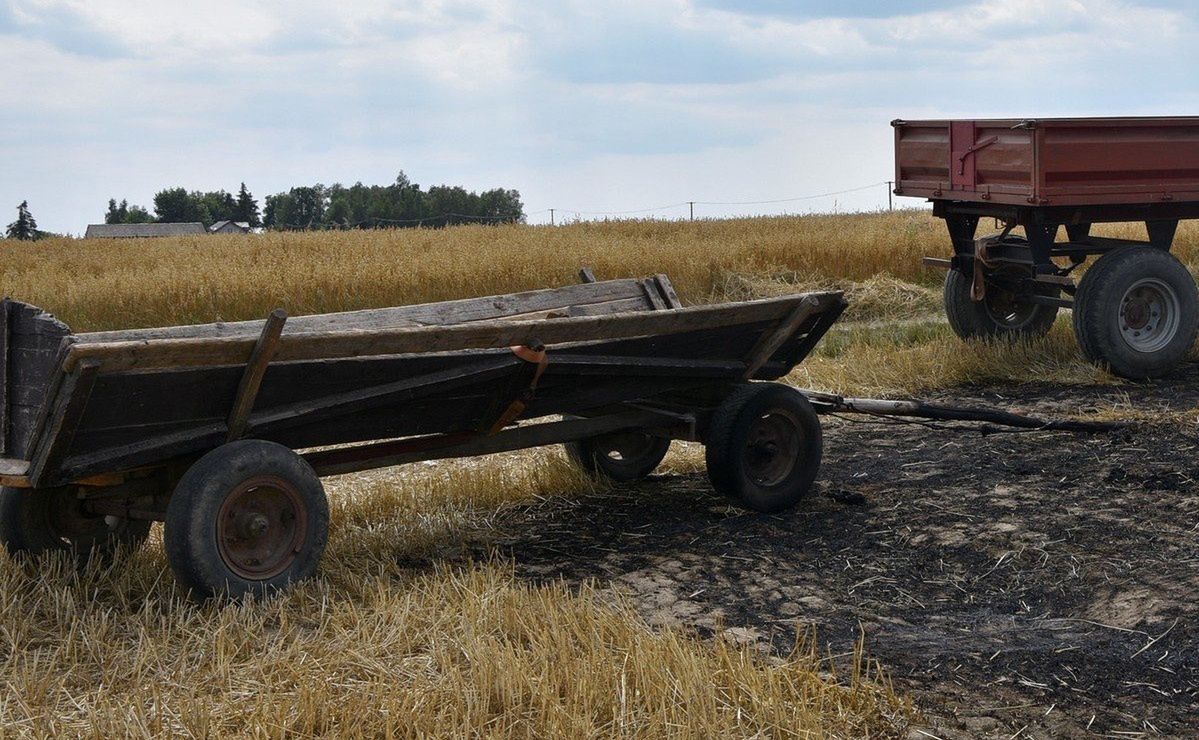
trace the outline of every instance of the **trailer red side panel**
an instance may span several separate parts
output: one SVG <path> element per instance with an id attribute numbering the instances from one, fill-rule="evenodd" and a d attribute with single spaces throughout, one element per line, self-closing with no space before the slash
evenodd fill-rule
<path id="1" fill-rule="evenodd" d="M 942 200 L 971 201 L 1024 206 L 1070 206 L 1199 201 L 1199 117 L 1162 117 L 1154 118 L 1088 118 L 895 121 L 896 194 Z"/>

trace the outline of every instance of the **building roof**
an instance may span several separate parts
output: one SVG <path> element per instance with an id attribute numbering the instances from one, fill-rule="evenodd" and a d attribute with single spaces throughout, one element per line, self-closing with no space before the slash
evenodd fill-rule
<path id="1" fill-rule="evenodd" d="M 203 235 L 208 233 L 201 222 L 189 222 L 187 223 L 155 223 L 133 224 L 93 224 L 88 226 L 84 238 L 124 238 L 157 237 L 192 235 Z"/>
<path id="2" fill-rule="evenodd" d="M 242 231 L 250 231 L 250 224 L 247 222 L 236 222 L 229 220 L 222 220 L 214 223 L 209 229 L 210 232 L 217 232 L 229 225 L 233 225 Z"/>

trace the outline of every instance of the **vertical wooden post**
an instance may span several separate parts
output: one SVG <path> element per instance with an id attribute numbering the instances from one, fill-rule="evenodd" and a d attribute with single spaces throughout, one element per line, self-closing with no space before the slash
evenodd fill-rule
<path id="1" fill-rule="evenodd" d="M 247 362 L 228 421 L 227 441 L 233 441 L 241 437 L 244 433 L 267 367 L 277 347 L 288 314 L 281 308 L 276 308 L 266 319 L 258 341 L 254 347 Z"/>
<path id="2" fill-rule="evenodd" d="M 889 211 L 893 210 L 893 204 L 892 200 L 893 190 L 893 181 L 887 181 L 888 197 L 888 209 Z"/>

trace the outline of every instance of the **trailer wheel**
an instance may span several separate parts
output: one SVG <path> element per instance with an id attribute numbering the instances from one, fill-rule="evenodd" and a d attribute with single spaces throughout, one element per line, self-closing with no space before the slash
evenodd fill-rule
<path id="1" fill-rule="evenodd" d="M 247 594 L 264 595 L 314 574 L 326 543 L 329 514 L 326 496 L 319 478 L 305 460 L 283 445 L 257 440 L 245 440 L 225 444 L 202 457 L 181 478 L 168 504 L 164 534 L 165 552 L 178 581 L 196 599 L 221 594 L 237 597 Z"/>
<path id="2" fill-rule="evenodd" d="M 98 516 L 85 512 L 72 486 L 48 489 L 0 488 L 0 540 L 11 555 L 38 555 L 45 552 L 64 551 L 71 553 L 81 564 L 95 558 L 111 558 L 120 548 L 135 549 L 146 540 L 152 522 L 109 516 Z"/>
<path id="3" fill-rule="evenodd" d="M 714 488 L 745 508 L 763 512 L 777 512 L 794 506 L 810 489 L 819 469 L 822 452 L 822 436 L 818 417 L 805 397 L 793 388 L 775 383 L 754 383 L 739 388 L 725 400 L 712 416 L 705 439 L 707 472 Z"/>
<path id="4" fill-rule="evenodd" d="M 1058 307 L 1025 302 L 1013 291 L 988 282 L 986 294 L 982 301 L 974 301 L 971 297 L 972 276 L 951 268 L 946 275 L 943 296 L 948 322 L 956 335 L 963 339 L 1013 337 L 1039 337 L 1047 333 L 1056 319 Z M 1007 265 L 990 273 L 1002 279 L 1019 280 L 1032 276 L 1032 269 L 1018 265 Z M 1060 291 L 1056 286 L 1037 284 L 1036 293 L 1049 297 L 1058 297 Z"/>
<path id="5" fill-rule="evenodd" d="M 1131 379 L 1146 379 L 1160 376 L 1175 368 L 1190 350 L 1195 340 L 1199 313 L 1199 296 L 1194 279 L 1183 264 L 1167 251 L 1149 247 L 1130 246 L 1116 249 L 1102 256 L 1084 275 L 1076 292 L 1073 319 L 1075 333 L 1084 355 L 1091 361 L 1109 366 L 1113 373 Z"/>
<path id="6" fill-rule="evenodd" d="M 670 446 L 670 439 L 634 430 L 616 432 L 578 441 L 568 442 L 563 445 L 569 459 L 591 476 L 605 478 L 617 482 L 631 482 L 645 478 L 661 463 Z"/>

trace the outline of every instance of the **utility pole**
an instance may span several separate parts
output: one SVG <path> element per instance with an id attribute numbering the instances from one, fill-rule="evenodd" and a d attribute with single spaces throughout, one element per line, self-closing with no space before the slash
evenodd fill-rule
<path id="1" fill-rule="evenodd" d="M 888 180 L 887 183 L 888 207 L 889 211 L 893 210 L 892 193 L 892 189 L 893 181 Z"/>
<path id="2" fill-rule="evenodd" d="M 555 209 L 550 207 L 549 211 L 551 216 L 551 226 L 555 226 L 554 215 Z"/>
<path id="3" fill-rule="evenodd" d="M 690 220 L 694 222 L 694 201 L 688 201 L 689 209 Z"/>

